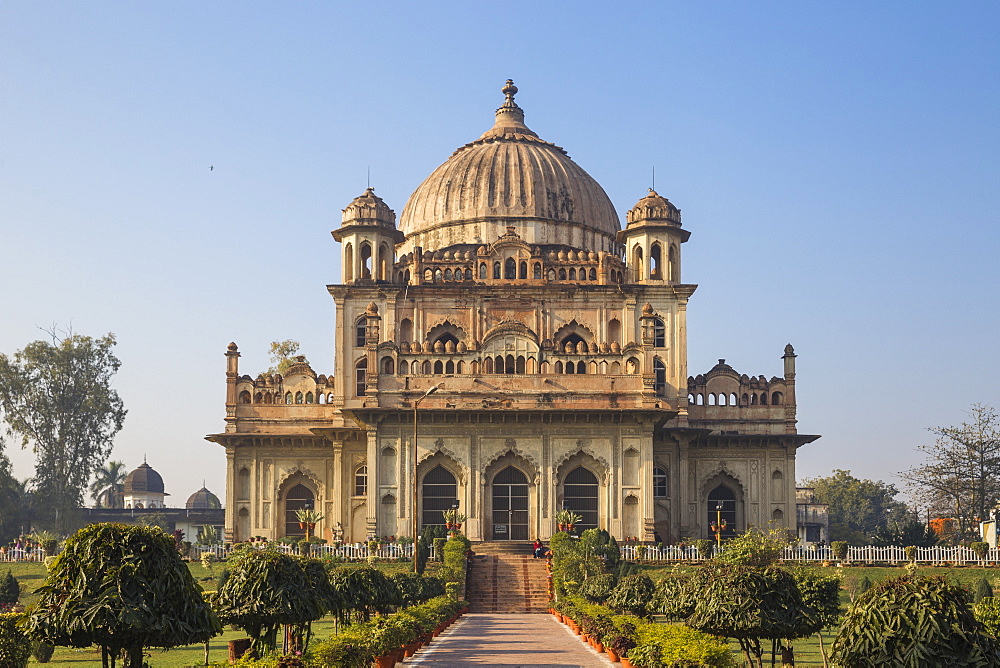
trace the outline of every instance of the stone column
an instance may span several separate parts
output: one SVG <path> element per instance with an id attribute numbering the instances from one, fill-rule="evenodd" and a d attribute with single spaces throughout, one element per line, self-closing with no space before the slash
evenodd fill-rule
<path id="1" fill-rule="evenodd" d="M 379 468 L 378 437 L 378 430 L 376 426 L 370 426 L 366 428 L 367 446 L 367 489 L 366 510 L 367 516 L 366 529 L 367 537 L 379 535 L 377 519 L 380 502 L 378 495 Z"/>

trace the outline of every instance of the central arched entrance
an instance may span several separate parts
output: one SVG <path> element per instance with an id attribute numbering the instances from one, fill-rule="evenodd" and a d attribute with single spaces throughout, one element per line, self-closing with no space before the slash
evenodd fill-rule
<path id="1" fill-rule="evenodd" d="M 564 483 L 564 507 L 583 517 L 576 527 L 579 531 L 598 528 L 598 481 L 596 476 L 587 468 L 580 466 L 568 473 Z"/>
<path id="2" fill-rule="evenodd" d="M 526 541 L 529 537 L 529 515 L 528 480 L 524 473 L 513 466 L 507 466 L 494 477 L 492 484 L 492 540 Z"/>
<path id="3" fill-rule="evenodd" d="M 738 529 L 737 522 L 738 518 L 736 494 L 726 484 L 720 484 L 709 492 L 707 500 L 708 522 L 708 527 L 720 520 L 725 523 L 725 528 L 722 532 L 722 537 L 727 538 L 736 536 Z"/>
<path id="4" fill-rule="evenodd" d="M 315 509 L 315 497 L 311 490 L 302 484 L 297 484 L 288 490 L 285 497 L 285 536 L 300 536 L 304 538 L 305 534 L 304 529 L 300 528 L 296 511 L 300 509 Z M 240 539 L 244 540 L 250 536 L 246 536 Z"/>

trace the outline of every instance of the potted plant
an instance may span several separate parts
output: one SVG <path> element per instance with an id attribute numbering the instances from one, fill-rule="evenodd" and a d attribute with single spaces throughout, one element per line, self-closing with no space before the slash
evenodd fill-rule
<path id="1" fill-rule="evenodd" d="M 306 532 L 306 541 L 310 538 L 311 534 L 315 529 L 316 524 L 320 521 L 324 519 L 323 515 L 312 509 L 306 508 L 295 509 L 295 513 L 299 523 L 300 528 Z"/>
<path id="2" fill-rule="evenodd" d="M 583 517 L 568 509 L 564 509 L 557 512 L 555 516 L 555 520 L 559 531 L 572 531 L 576 523 L 582 522 Z"/>
<path id="3" fill-rule="evenodd" d="M 450 508 L 442 512 L 446 525 L 447 530 L 453 533 L 453 535 L 460 531 L 462 524 L 467 519 L 467 515 L 459 512 L 458 508 Z"/>

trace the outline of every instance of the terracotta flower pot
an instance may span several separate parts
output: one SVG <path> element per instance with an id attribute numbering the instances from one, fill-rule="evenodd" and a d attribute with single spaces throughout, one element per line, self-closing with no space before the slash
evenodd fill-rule
<path id="1" fill-rule="evenodd" d="M 593 645 L 596 650 L 601 653 L 605 652 L 605 648 L 604 644 L 599 641 L 595 640 L 594 639 Z"/>
<path id="2" fill-rule="evenodd" d="M 621 659 L 622 667 L 625 668 L 633 668 L 633 664 L 630 661 L 627 656 L 621 656 L 620 659 Z"/>
<path id="3" fill-rule="evenodd" d="M 616 663 L 620 662 L 620 658 L 617 652 L 611 647 L 606 647 L 605 650 L 607 652 L 609 660 Z"/>
<path id="4" fill-rule="evenodd" d="M 375 664 L 377 668 L 394 668 L 396 663 L 396 659 L 395 654 L 388 654 L 375 657 Z"/>
<path id="5" fill-rule="evenodd" d="M 419 646 L 417 643 L 412 643 L 404 646 L 404 657 L 411 657 L 417 650 Z"/>

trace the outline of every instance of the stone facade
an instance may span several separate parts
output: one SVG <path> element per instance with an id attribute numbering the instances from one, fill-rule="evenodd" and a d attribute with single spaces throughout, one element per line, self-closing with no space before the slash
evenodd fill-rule
<path id="1" fill-rule="evenodd" d="M 441 524 L 440 510 L 455 505 L 469 517 L 463 529 L 473 540 L 526 540 L 555 532 L 555 513 L 566 506 L 584 516 L 582 527 L 599 526 L 620 537 L 669 540 L 708 536 L 710 518 L 727 519 L 727 532 L 772 520 L 795 528 L 795 448 L 816 439 L 796 432 L 795 353 L 785 347 L 783 377 L 742 376 L 722 361 L 705 375 L 687 375 L 687 304 L 697 286 L 681 281 L 681 245 L 690 237 L 675 206 L 652 190 L 629 211 L 624 230 L 604 190 L 560 149 L 528 130 L 509 81 L 494 126 L 479 139 L 460 148 L 411 195 L 397 228 L 395 214 L 370 188 L 344 209 L 342 226 L 332 234 L 343 247 L 342 282 L 327 287 L 336 307 L 336 370 L 332 376 L 317 375 L 302 356 L 279 376 L 241 376 L 235 343 L 227 351 L 226 429 L 207 438 L 227 448 L 226 530 L 229 540 L 298 534 L 293 508 L 311 506 L 326 515 L 318 528 L 328 539 L 361 540 L 370 535 L 411 535 L 416 477 L 418 524 Z"/>

